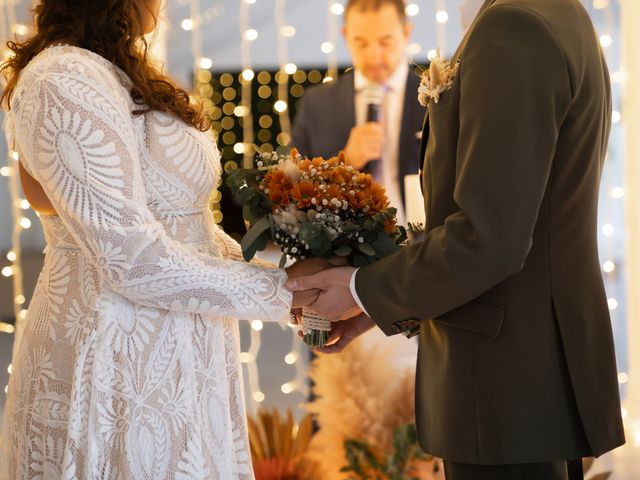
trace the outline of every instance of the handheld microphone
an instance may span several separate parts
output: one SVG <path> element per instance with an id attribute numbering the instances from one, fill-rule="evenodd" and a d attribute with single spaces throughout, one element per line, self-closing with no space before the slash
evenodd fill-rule
<path id="1" fill-rule="evenodd" d="M 374 84 L 367 87 L 363 90 L 366 104 L 367 105 L 366 122 L 379 122 L 381 118 L 384 95 L 384 86 Z"/>

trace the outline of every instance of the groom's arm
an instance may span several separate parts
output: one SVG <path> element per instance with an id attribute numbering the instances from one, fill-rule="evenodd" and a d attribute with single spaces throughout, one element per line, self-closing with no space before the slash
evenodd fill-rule
<path id="1" fill-rule="evenodd" d="M 457 155 L 455 159 L 457 175 L 453 197 L 459 210 L 449 216 L 443 225 L 430 231 L 422 243 L 407 247 L 398 253 L 357 271 L 354 289 L 364 308 L 383 331 L 389 335 L 411 328 L 415 321 L 435 318 L 467 303 L 521 270 L 532 244 L 532 236 L 554 156 L 559 129 L 571 101 L 571 88 L 568 69 L 563 52 L 542 19 L 521 7 L 499 6 L 490 8 L 480 19 L 469 40 L 460 65 L 460 125 Z"/>

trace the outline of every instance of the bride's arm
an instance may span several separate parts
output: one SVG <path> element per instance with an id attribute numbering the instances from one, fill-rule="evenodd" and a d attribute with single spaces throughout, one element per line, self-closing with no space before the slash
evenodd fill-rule
<path id="1" fill-rule="evenodd" d="M 222 257 L 238 261 L 245 261 L 243 255 L 241 247 L 238 242 L 220 228 L 217 228 L 214 237 L 217 246 L 220 252 Z M 275 264 L 261 259 L 256 256 L 252 259 L 250 263 L 265 268 L 270 268 L 272 269 L 277 267 Z"/>
<path id="2" fill-rule="evenodd" d="M 41 71 L 30 72 L 22 79 L 23 87 L 13 103 L 16 142 L 24 153 L 22 160 L 26 169 L 41 184 L 64 223 L 86 256 L 99 270 L 107 288 L 139 304 L 171 310 L 277 321 L 287 317 L 291 302 L 291 294 L 284 286 L 287 276 L 283 269 L 268 269 L 238 261 L 211 258 L 194 252 L 168 237 L 147 207 L 137 147 L 137 135 L 130 112 L 128 94 L 112 72 L 94 60 L 79 54 L 51 60 Z"/>

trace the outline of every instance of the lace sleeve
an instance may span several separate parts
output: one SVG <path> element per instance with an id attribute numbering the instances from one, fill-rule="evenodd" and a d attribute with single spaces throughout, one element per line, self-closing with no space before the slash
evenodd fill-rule
<path id="1" fill-rule="evenodd" d="M 211 258 L 190 250 L 168 237 L 147 207 L 139 160 L 137 135 L 127 92 L 113 72 L 95 60 L 78 55 L 67 55 L 49 62 L 43 69 L 25 76 L 13 102 L 16 142 L 23 154 L 22 161 L 26 169 L 40 182 L 62 220 L 88 259 L 96 266 L 109 289 L 139 304 L 171 310 L 278 321 L 287 317 L 292 295 L 285 288 L 286 273 L 280 269 L 268 269 L 238 261 Z"/>
<path id="2" fill-rule="evenodd" d="M 224 258 L 226 258 L 238 261 L 245 261 L 244 258 L 241 247 L 236 240 L 229 235 L 220 228 L 218 228 L 215 235 L 215 241 L 218 248 Z M 264 268 L 269 268 L 273 269 L 277 267 L 275 264 L 261 259 L 256 256 L 251 260 L 251 264 L 260 266 Z"/>

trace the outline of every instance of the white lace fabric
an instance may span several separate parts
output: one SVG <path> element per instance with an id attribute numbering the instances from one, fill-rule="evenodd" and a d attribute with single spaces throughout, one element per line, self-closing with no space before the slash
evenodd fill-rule
<path id="1" fill-rule="evenodd" d="M 47 243 L 44 266 L 28 311 L 25 332 L 15 350 L 7 400 L 0 470 L 1 479 L 252 479 L 239 351 L 238 319 L 287 320 L 292 296 L 284 287 L 285 271 L 243 262 L 239 245 L 214 224 L 207 208 L 209 196 L 221 176 L 219 155 L 212 134 L 200 132 L 168 114 L 156 112 L 134 117 L 128 77 L 99 55 L 76 47 L 60 46 L 44 50 L 22 73 L 7 120 L 7 130 L 27 171 L 42 185 L 60 217 L 42 216 Z"/>

